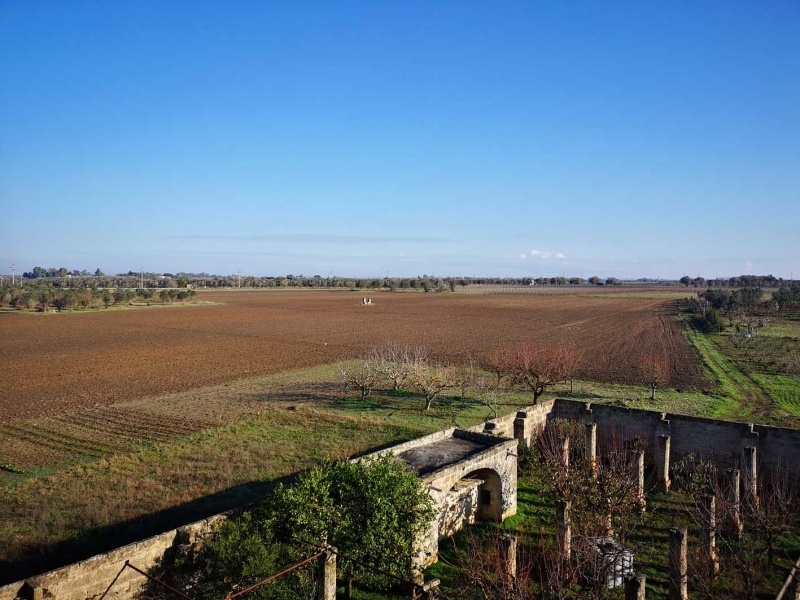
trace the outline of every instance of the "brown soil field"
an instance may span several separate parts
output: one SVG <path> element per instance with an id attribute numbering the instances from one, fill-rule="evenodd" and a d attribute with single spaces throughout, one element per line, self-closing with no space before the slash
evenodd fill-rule
<path id="1" fill-rule="evenodd" d="M 670 387 L 686 389 L 708 387 L 694 353 L 683 338 L 674 300 L 573 294 L 557 295 L 491 295 L 372 293 L 374 306 L 361 306 L 363 292 L 323 291 L 229 291 L 201 293 L 200 299 L 221 304 L 170 308 L 43 315 L 3 314 L 0 319 L 0 423 L 58 415 L 76 408 L 97 408 L 96 423 L 106 421 L 111 428 L 126 428 L 124 415 L 110 416 L 101 407 L 143 397 L 161 395 L 355 357 L 371 346 L 389 342 L 427 346 L 436 359 L 461 363 L 471 356 L 479 358 L 500 344 L 529 339 L 543 345 L 567 342 L 582 352 L 581 378 L 609 382 L 636 383 L 636 368 L 644 356 L 652 354 L 668 355 L 671 366 Z M 76 432 L 96 424 L 75 422 Z M 186 421 L 185 427 L 192 430 L 203 425 Z"/>

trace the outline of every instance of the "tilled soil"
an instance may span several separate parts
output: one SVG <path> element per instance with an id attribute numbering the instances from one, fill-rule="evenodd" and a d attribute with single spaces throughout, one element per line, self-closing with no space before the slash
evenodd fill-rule
<path id="1" fill-rule="evenodd" d="M 528 339 L 544 345 L 566 342 L 572 344 L 582 353 L 580 377 L 599 381 L 637 383 L 637 367 L 646 355 L 666 355 L 671 363 L 670 387 L 687 389 L 708 387 L 694 354 L 682 336 L 674 301 L 624 297 L 599 297 L 577 294 L 553 295 L 489 295 L 372 293 L 374 306 L 361 306 L 362 292 L 227 291 L 201 293 L 201 299 L 223 304 L 121 311 L 42 315 L 9 314 L 0 316 L 0 424 L 36 417 L 54 416 L 76 408 L 104 406 L 143 397 L 160 395 L 354 357 L 370 346 L 391 342 L 427 346 L 436 360 L 462 362 L 471 356 L 478 359 L 500 344 Z M 108 427 L 125 427 L 123 422 L 115 419 Z"/>

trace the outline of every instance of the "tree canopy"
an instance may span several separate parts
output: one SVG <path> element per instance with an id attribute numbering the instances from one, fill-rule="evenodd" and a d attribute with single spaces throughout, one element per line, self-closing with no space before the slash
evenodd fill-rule
<path id="1" fill-rule="evenodd" d="M 237 519 L 225 523 L 202 548 L 194 563 L 198 573 L 193 589 L 204 597 L 222 597 L 234 589 L 242 589 L 313 553 L 326 544 L 333 546 L 341 553 L 337 560 L 337 568 L 344 578 L 373 589 L 384 589 L 398 582 L 363 566 L 346 557 L 375 566 L 400 578 L 409 580 L 417 541 L 430 525 L 434 513 L 430 497 L 414 473 L 391 455 L 354 461 L 325 462 L 304 473 L 291 485 L 280 485 L 257 507 Z M 300 581 L 286 581 L 283 586 L 302 585 Z M 268 595 L 263 597 L 280 597 L 273 587 Z M 277 560 L 275 549 L 279 547 L 281 561 Z"/>

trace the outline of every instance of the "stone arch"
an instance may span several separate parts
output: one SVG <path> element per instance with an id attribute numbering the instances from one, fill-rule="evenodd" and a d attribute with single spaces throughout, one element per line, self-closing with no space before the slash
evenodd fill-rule
<path id="1" fill-rule="evenodd" d="M 478 487 L 477 500 L 477 504 L 475 516 L 477 520 L 487 520 L 502 521 L 503 511 L 503 497 L 502 480 L 499 473 L 493 469 L 489 468 L 483 468 L 471 472 L 463 478 L 483 481 Z"/>

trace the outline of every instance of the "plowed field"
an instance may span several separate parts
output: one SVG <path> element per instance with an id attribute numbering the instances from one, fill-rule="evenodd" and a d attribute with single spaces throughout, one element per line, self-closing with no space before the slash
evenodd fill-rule
<path id="1" fill-rule="evenodd" d="M 646 354 L 669 355 L 672 368 L 669 386 L 687 389 L 707 386 L 693 352 L 681 335 L 674 301 L 627 297 L 599 297 L 579 294 L 491 296 L 372 293 L 374 306 L 361 306 L 362 292 L 203 292 L 201 299 L 223 304 L 192 307 L 45 315 L 0 315 L 0 423 L 8 424 L 26 418 L 54 416 L 79 407 L 100 407 L 132 399 L 178 391 L 354 357 L 370 346 L 390 341 L 428 346 L 436 359 L 459 361 L 471 355 L 478 357 L 502 343 L 530 338 L 543 345 L 564 341 L 575 345 L 583 354 L 581 377 L 601 381 L 635 383 L 636 366 Z M 97 418 L 108 420 L 108 428 L 125 428 L 124 419 L 98 409 Z M 86 424 L 75 422 L 76 438 L 70 443 L 81 444 L 80 430 Z"/>

